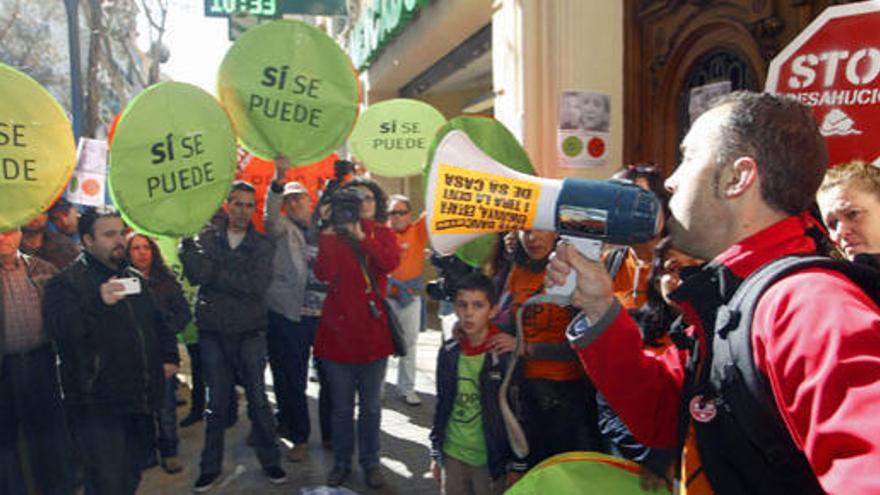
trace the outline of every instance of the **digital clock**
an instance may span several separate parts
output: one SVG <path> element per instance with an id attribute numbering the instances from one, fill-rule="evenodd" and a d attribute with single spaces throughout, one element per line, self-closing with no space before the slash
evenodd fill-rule
<path id="1" fill-rule="evenodd" d="M 279 17 L 278 0 L 205 0 L 205 16 L 212 17 L 227 17 L 238 14 L 242 14 L 251 15 L 259 17 Z"/>

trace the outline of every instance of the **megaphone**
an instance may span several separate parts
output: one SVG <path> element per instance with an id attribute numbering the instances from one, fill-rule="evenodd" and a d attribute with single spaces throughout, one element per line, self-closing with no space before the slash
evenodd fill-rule
<path id="1" fill-rule="evenodd" d="M 434 250 L 442 255 L 451 254 L 460 246 L 486 233 L 519 230 L 552 230 L 572 239 L 584 254 L 597 260 L 603 243 L 630 245 L 645 242 L 655 237 L 662 226 L 661 205 L 654 194 L 626 181 L 601 181 L 573 178 L 560 180 L 537 177 L 513 171 L 486 154 L 462 130 L 452 130 L 445 135 L 437 146 L 430 167 L 426 192 L 429 237 Z"/>

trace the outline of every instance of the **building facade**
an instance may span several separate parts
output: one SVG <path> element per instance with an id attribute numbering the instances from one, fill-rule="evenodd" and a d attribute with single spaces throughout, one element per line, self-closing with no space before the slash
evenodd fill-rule
<path id="1" fill-rule="evenodd" d="M 349 21 L 341 36 L 358 70 L 366 104 L 399 97 L 414 98 L 429 102 L 449 118 L 466 113 L 490 114 L 507 126 L 523 143 L 537 172 L 544 176 L 606 178 L 624 163 L 654 161 L 668 173 L 678 164 L 678 143 L 689 127 L 688 109 L 691 89 L 712 82 L 729 81 L 732 89 L 762 90 L 770 60 L 828 5 L 842 2 L 819 0 L 364 0 L 352 3 Z M 557 145 L 560 93 L 567 90 L 593 91 L 610 95 L 609 150 L 605 167 L 571 169 L 560 166 Z M 388 182 L 389 187 L 418 195 L 419 179 Z"/>

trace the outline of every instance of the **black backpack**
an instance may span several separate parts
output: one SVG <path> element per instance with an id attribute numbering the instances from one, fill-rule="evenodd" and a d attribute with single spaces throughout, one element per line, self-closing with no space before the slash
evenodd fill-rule
<path id="1" fill-rule="evenodd" d="M 764 265 L 740 283 L 728 301 L 717 308 L 713 334 L 707 337 L 711 343 L 703 370 L 683 404 L 683 414 L 699 415 L 706 403 L 711 403 L 712 419 L 706 422 L 693 421 L 703 466 L 714 491 L 719 494 L 824 494 L 803 452 L 797 448 L 779 414 L 768 380 L 758 369 L 753 361 L 751 325 L 755 309 L 762 295 L 773 283 L 794 272 L 812 268 L 819 268 L 837 271 L 847 276 L 875 301 L 880 301 L 880 271 L 864 265 L 813 255 L 797 255 L 780 258 Z"/>

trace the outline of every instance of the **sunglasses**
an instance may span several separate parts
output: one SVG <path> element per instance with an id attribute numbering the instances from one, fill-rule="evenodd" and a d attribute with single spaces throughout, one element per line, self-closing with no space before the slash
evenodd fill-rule
<path id="1" fill-rule="evenodd" d="M 408 210 L 392 210 L 387 213 L 391 216 L 403 216 L 411 212 Z"/>
<path id="2" fill-rule="evenodd" d="M 634 165 L 627 165 L 626 168 L 628 172 L 639 174 L 654 174 L 658 172 L 658 168 L 653 165 L 647 164 L 638 164 Z"/>

